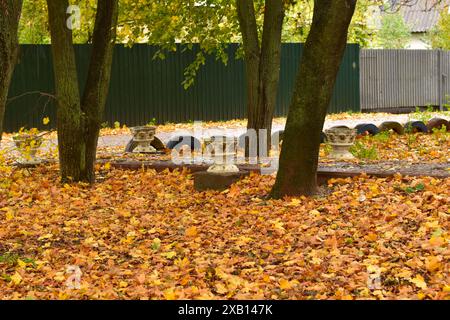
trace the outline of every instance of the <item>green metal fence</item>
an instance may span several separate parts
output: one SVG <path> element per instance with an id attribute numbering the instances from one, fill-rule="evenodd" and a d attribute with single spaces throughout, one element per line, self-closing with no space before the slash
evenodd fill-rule
<path id="1" fill-rule="evenodd" d="M 212 57 L 208 57 L 206 63 L 199 72 L 193 86 L 187 90 L 183 89 L 184 70 L 194 59 L 198 48 L 194 46 L 193 51 L 180 49 L 174 53 L 168 54 L 165 60 L 153 59 L 157 47 L 145 45 L 136 45 L 131 48 L 126 48 L 120 44 L 116 46 L 113 64 L 110 90 L 104 120 L 111 124 L 117 121 L 128 126 L 145 124 L 154 119 L 159 123 L 172 122 L 223 120 L 246 118 L 244 62 L 233 57 L 238 47 L 235 43 L 228 47 L 230 58 L 226 66 Z M 56 124 L 54 100 L 46 94 L 53 94 L 53 75 L 51 59 L 51 48 L 47 45 L 22 45 L 19 62 L 16 68 L 9 94 L 10 99 L 6 108 L 5 131 L 16 131 L 23 127 L 43 127 L 42 119 L 49 116 L 52 126 Z M 329 112 L 333 113 L 350 110 L 360 111 L 359 68 L 359 47 L 355 45 L 348 45 L 338 78 Z M 276 116 L 283 116 L 287 114 L 292 90 L 303 47 L 301 44 L 283 44 L 280 86 L 277 102 Z M 77 45 L 75 49 L 80 83 L 84 83 L 89 62 L 90 49 L 89 45 Z"/>

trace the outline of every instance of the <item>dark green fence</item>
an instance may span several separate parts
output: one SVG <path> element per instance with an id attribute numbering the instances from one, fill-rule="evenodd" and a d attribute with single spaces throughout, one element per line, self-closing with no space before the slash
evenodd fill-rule
<path id="1" fill-rule="evenodd" d="M 168 55 L 165 60 L 152 59 L 157 48 L 146 45 L 136 45 L 129 49 L 117 44 L 114 57 L 110 90 L 104 120 L 111 124 L 117 121 L 128 126 L 145 124 L 155 118 L 158 123 L 171 122 L 182 122 L 194 120 L 225 120 L 242 118 L 246 116 L 244 61 L 233 58 L 238 45 L 229 45 L 230 60 L 226 66 L 212 57 L 208 57 L 205 65 L 198 74 L 194 86 L 187 90 L 182 87 L 184 76 L 184 69 L 194 60 L 197 49 L 189 50 L 179 50 Z M 51 121 L 50 125 L 55 125 L 55 107 L 51 97 L 44 94 L 53 93 L 53 76 L 50 45 L 22 45 L 21 49 L 20 60 L 16 68 L 11 86 L 5 118 L 5 131 L 16 131 L 22 127 L 35 127 L 42 128 L 42 118 L 49 117 Z M 360 111 L 359 82 L 359 46 L 349 44 L 342 64 L 329 111 L 333 113 L 350 110 Z M 299 44 L 284 44 L 282 50 L 282 61 L 280 87 L 276 112 L 277 117 L 287 115 L 292 90 L 303 46 Z M 89 45 L 79 45 L 75 48 L 80 82 L 84 82 L 89 62 L 90 49 Z"/>

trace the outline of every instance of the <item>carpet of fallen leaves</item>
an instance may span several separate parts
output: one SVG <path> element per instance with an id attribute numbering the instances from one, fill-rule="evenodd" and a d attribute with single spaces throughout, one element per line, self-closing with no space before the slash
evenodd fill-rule
<path id="1" fill-rule="evenodd" d="M 382 160 L 387 160 L 391 161 L 402 160 L 412 163 L 433 162 L 445 163 L 450 162 L 450 132 L 437 131 L 429 134 L 421 133 L 411 133 L 400 135 L 393 133 L 381 133 L 374 136 L 368 136 L 358 137 L 356 141 L 356 146 L 354 147 L 356 159 L 350 161 L 360 163 L 363 162 L 374 162 Z M 327 161 L 326 159 L 330 149 L 325 144 L 321 144 L 321 160 Z"/>
<path id="2" fill-rule="evenodd" d="M 413 179 L 398 176 L 388 179 L 373 179 L 363 176 L 353 179 L 331 180 L 320 196 L 268 200 L 266 196 L 275 180 L 273 176 L 252 175 L 223 192 L 194 192 L 192 176 L 188 172 L 122 171 L 99 166 L 99 182 L 93 186 L 60 184 L 56 164 L 29 170 L 0 166 L 0 299 L 450 299 L 449 269 L 450 247 L 450 179 L 440 180 L 431 178 Z M 66 285 L 71 276 L 69 266 L 79 267 L 82 273 L 80 289 L 69 289 Z"/>

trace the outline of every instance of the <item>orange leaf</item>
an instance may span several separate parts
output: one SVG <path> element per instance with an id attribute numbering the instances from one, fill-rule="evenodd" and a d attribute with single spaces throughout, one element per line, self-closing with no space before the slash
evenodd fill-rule
<path id="1" fill-rule="evenodd" d="M 291 283 L 287 280 L 285 279 L 281 279 L 279 282 L 279 284 L 280 288 L 284 290 L 288 290 L 292 288 L 292 287 Z"/>
<path id="2" fill-rule="evenodd" d="M 185 234 L 189 237 L 193 237 L 197 236 L 198 232 L 196 227 L 194 226 L 187 228 Z"/>

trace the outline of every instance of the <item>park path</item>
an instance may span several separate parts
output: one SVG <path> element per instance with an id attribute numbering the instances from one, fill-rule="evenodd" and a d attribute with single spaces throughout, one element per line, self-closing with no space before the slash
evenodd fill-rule
<path id="1" fill-rule="evenodd" d="M 369 122 L 378 125 L 385 121 L 396 121 L 401 123 L 405 123 L 412 120 L 420 120 L 414 117 L 414 114 L 387 114 L 383 113 L 377 114 L 371 113 L 373 114 L 357 114 L 350 119 L 336 120 L 327 119 L 324 125 L 324 130 L 333 126 L 344 125 L 350 127 L 354 127 L 359 124 Z M 235 136 L 237 137 L 246 132 L 246 128 L 243 126 L 230 128 L 216 127 L 209 127 L 204 129 L 203 132 L 198 133 L 194 136 L 201 138 L 216 135 Z M 125 147 L 132 137 L 131 134 L 120 134 L 118 135 L 104 135 L 99 138 L 98 147 L 100 148 L 111 147 Z M 186 134 L 193 135 L 193 129 L 181 129 L 170 132 L 162 131 L 157 131 L 156 136 L 166 144 L 172 137 L 182 134 Z M 0 149 L 9 149 L 13 148 L 13 142 L 9 139 L 5 139 L 2 143 Z M 276 121 L 273 125 L 273 132 L 284 129 L 285 124 L 284 122 Z M 45 142 L 44 148 L 49 148 L 57 145 L 57 139 L 52 139 L 46 143 Z M 440 113 L 436 113 L 435 116 L 450 120 L 450 115 Z"/>
<path id="2" fill-rule="evenodd" d="M 385 121 L 396 121 L 402 123 L 402 124 L 412 120 L 417 120 L 412 115 L 404 114 L 393 115 L 379 114 L 358 114 L 357 118 L 338 120 L 329 120 L 327 119 L 324 125 L 324 130 L 334 126 L 344 125 L 352 128 L 361 123 L 369 122 L 378 126 Z M 246 132 L 245 126 L 240 127 L 228 128 L 210 127 L 204 130 L 200 135 L 201 138 L 215 135 L 235 136 L 237 137 Z M 99 140 L 99 147 L 110 147 L 125 146 L 131 138 L 131 134 L 127 134 L 125 135 L 120 135 L 102 136 Z M 166 143 L 173 137 L 183 133 L 193 135 L 193 129 L 189 130 L 179 130 L 171 132 L 157 132 L 156 136 L 162 141 Z M 274 123 L 273 126 L 272 132 L 283 130 L 285 125 L 284 123 Z M 437 112 L 436 117 L 444 118 L 450 121 L 450 116 L 439 114 Z"/>

